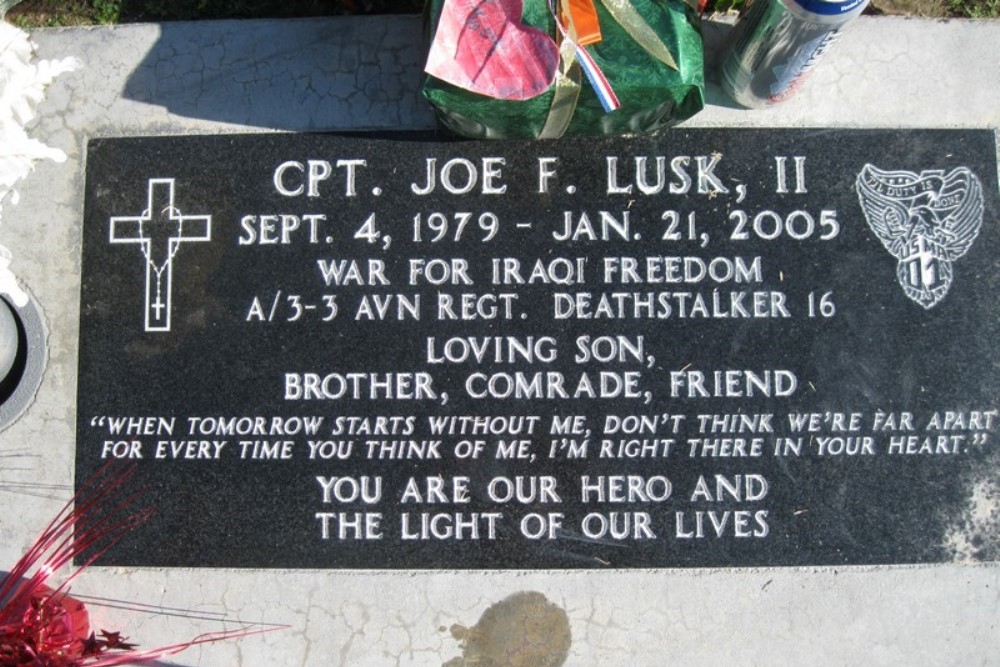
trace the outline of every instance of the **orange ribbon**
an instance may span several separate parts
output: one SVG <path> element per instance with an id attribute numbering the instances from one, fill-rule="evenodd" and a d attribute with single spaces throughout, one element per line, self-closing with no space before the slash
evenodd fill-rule
<path id="1" fill-rule="evenodd" d="M 600 42 L 602 37 L 597 12 L 593 0 L 564 0 L 562 4 L 564 15 L 568 13 L 568 17 L 564 16 L 565 22 L 573 26 L 576 31 L 576 40 L 579 45 L 586 46 Z"/>

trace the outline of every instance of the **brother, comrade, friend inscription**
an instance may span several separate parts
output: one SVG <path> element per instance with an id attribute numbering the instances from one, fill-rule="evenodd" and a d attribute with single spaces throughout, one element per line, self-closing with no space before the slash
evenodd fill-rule
<path id="1" fill-rule="evenodd" d="M 998 336 L 1000 327 L 995 135 L 989 131 L 676 130 L 654 138 L 518 143 L 441 143 L 324 134 L 104 139 L 89 145 L 83 246 L 77 480 L 113 459 L 133 462 L 157 508 L 153 519 L 102 556 L 101 563 L 129 565 L 369 568 L 554 568 L 906 563 L 997 559 Z"/>

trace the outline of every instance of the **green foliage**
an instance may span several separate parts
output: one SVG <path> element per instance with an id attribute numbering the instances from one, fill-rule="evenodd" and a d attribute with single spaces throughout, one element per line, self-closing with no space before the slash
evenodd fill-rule
<path id="1" fill-rule="evenodd" d="M 13 4 L 5 19 L 22 28 L 50 27 L 147 21 L 256 18 L 280 18 L 383 13 L 420 13 L 424 0 L 22 0 Z M 1 0 L 6 8 L 13 0 Z"/>
<path id="2" fill-rule="evenodd" d="M 93 8 L 88 0 L 30 0 L 20 3 L 15 2 L 4 18 L 16 26 L 27 29 L 37 27 L 58 27 L 93 23 L 91 16 L 93 12 Z"/>
<path id="3" fill-rule="evenodd" d="M 95 13 L 94 17 L 97 22 L 101 24 L 115 24 L 119 22 L 121 17 L 121 5 L 120 0 L 93 0 L 93 6 Z"/>
<path id="4" fill-rule="evenodd" d="M 948 0 L 949 8 L 954 16 L 960 17 L 980 19 L 989 18 L 1000 18 L 1000 0 Z"/>

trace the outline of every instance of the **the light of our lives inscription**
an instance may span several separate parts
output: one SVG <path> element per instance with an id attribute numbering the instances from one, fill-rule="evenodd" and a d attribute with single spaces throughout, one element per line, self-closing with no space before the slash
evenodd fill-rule
<path id="1" fill-rule="evenodd" d="M 101 563 L 126 565 L 365 568 L 590 568 L 902 563 L 997 559 L 1000 285 L 995 142 L 989 131 L 793 131 L 677 130 L 658 138 L 519 143 L 436 143 L 351 136 L 240 136 L 108 139 L 89 144 L 82 267 L 77 480 L 112 460 L 135 464 L 156 510 L 154 518 L 101 557 Z"/>

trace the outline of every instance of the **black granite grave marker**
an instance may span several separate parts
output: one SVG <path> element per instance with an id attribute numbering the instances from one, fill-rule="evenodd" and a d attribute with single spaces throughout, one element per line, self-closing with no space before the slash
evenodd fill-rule
<path id="1" fill-rule="evenodd" d="M 112 459 L 135 462 L 156 516 L 100 558 L 107 565 L 368 568 L 584 568 L 906 563 L 998 559 L 997 502 L 1000 301 L 996 147 L 992 131 L 686 130 L 654 139 L 505 143 L 430 143 L 357 137 L 268 135 L 94 140 L 89 146 L 83 246 L 77 458 L 78 481 Z"/>

